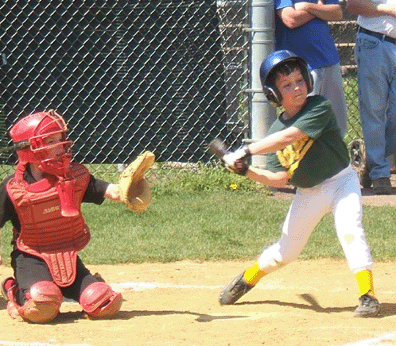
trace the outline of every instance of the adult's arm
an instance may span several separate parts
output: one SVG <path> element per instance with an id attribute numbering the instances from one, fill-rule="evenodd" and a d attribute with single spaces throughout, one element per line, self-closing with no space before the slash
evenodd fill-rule
<path id="1" fill-rule="evenodd" d="M 347 9 L 350 13 L 367 17 L 375 17 L 387 15 L 391 16 L 396 17 L 396 5 L 387 4 L 374 2 L 370 0 L 347 0 Z"/>

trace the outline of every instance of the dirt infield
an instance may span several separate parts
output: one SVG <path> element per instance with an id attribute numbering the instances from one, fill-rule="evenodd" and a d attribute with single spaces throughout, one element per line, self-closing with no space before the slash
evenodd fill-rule
<path id="1" fill-rule="evenodd" d="M 0 345 L 19 346 L 106 346 L 175 345 L 186 346 L 210 345 L 229 346 L 257 345 L 276 346 L 344 346 L 385 346 L 396 345 L 396 263 L 376 263 L 374 270 L 376 292 L 381 304 L 381 314 L 378 318 L 363 319 L 353 318 L 353 311 L 358 303 L 355 279 L 344 261 L 320 260 L 316 261 L 297 261 L 262 279 L 257 286 L 233 306 L 220 306 L 217 301 L 221 288 L 253 262 L 209 262 L 201 263 L 186 261 L 167 264 L 137 264 L 110 266 L 88 266 L 92 272 L 99 272 L 112 287 L 123 294 L 124 302 L 120 313 L 113 320 L 89 320 L 82 313 L 79 304 L 64 301 L 59 317 L 48 325 L 37 325 L 12 320 L 5 311 L 6 302 L 0 298 Z M 396 206 L 396 186 L 393 196 L 373 196 L 370 190 L 362 190 L 363 204 L 376 206 L 385 205 Z M 293 189 L 287 189 L 275 192 L 275 198 L 293 198 Z M 12 275 L 11 267 L 0 266 L 0 278 Z"/>
<path id="2" fill-rule="evenodd" d="M 61 314 L 50 325 L 35 325 L 13 320 L 7 315 L 4 301 L 0 299 L 0 345 L 193 345 L 316 345 L 340 345 L 379 337 L 396 331 L 396 263 L 376 264 L 375 275 L 377 294 L 382 304 L 381 317 L 366 319 L 353 318 L 353 311 L 357 304 L 356 286 L 353 276 L 343 261 L 320 260 L 316 261 L 297 261 L 263 279 L 259 284 L 236 304 L 232 306 L 219 306 L 217 299 L 221 288 L 252 262 L 211 262 L 199 263 L 186 261 L 167 264 L 148 264 L 108 266 L 89 266 L 92 272 L 98 271 L 117 290 L 122 292 L 125 300 L 121 311 L 115 319 L 103 321 L 85 319 L 78 304 L 66 302 L 62 305 Z M 0 266 L 0 277 L 11 274 L 11 268 Z M 388 339 L 386 345 L 396 345 L 396 340 Z"/>

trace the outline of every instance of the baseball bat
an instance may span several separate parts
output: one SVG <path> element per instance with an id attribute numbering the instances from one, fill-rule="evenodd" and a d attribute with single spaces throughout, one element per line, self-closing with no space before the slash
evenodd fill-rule
<path id="1" fill-rule="evenodd" d="M 221 159 L 223 159 L 223 158 L 228 152 L 227 148 L 223 141 L 222 141 L 218 138 L 216 138 L 211 141 L 208 146 L 208 150 L 217 157 Z"/>

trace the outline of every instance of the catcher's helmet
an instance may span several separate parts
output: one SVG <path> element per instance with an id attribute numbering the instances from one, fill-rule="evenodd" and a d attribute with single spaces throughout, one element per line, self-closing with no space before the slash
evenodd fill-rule
<path id="1" fill-rule="evenodd" d="M 302 58 L 287 50 L 278 50 L 280 51 L 275 51 L 268 55 L 266 59 L 262 63 L 260 67 L 260 78 L 263 90 L 268 100 L 276 105 L 281 105 L 282 97 L 279 91 L 276 87 L 275 83 L 273 79 L 274 72 L 282 65 L 288 62 L 297 62 L 299 66 L 307 86 L 308 92 L 309 94 L 313 89 L 313 80 L 307 62 Z"/>
<path id="2" fill-rule="evenodd" d="M 29 162 L 35 163 L 39 163 L 41 169 L 48 173 L 59 176 L 63 176 L 67 172 L 71 158 L 71 141 L 66 140 L 66 133 L 68 129 L 64 119 L 59 114 L 52 110 L 45 112 L 41 112 L 32 114 L 23 118 L 14 124 L 10 131 L 10 136 L 15 144 L 26 142 L 26 146 L 22 145 L 22 149 L 17 150 L 20 165 L 25 165 Z M 61 141 L 53 144 L 47 144 L 46 138 L 56 134 L 61 134 Z M 57 148 L 62 148 L 62 154 L 51 158 L 50 151 Z"/>

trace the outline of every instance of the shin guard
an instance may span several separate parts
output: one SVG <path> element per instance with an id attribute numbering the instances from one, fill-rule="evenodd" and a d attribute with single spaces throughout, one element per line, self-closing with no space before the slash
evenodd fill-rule
<path id="1" fill-rule="evenodd" d="M 113 316 L 118 313 L 121 307 L 122 301 L 122 297 L 121 293 L 114 292 L 109 285 L 104 282 L 95 282 L 87 287 L 83 292 L 80 298 L 80 303 L 83 309 L 90 317 L 97 318 L 109 318 Z"/>
<path id="2" fill-rule="evenodd" d="M 46 281 L 42 281 L 34 284 L 26 295 L 27 301 L 21 306 L 16 302 L 15 295 L 9 294 L 10 301 L 8 304 L 7 309 L 11 317 L 16 318 L 19 316 L 23 319 L 35 323 L 46 323 L 51 321 L 58 315 L 63 299 L 62 293 L 58 286 L 52 282 Z"/>

